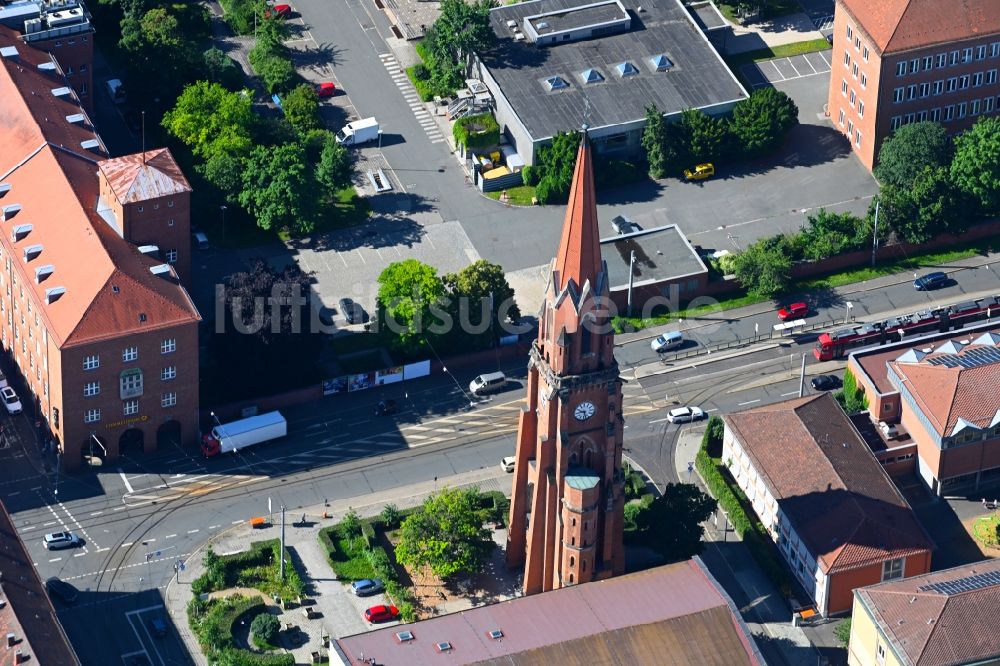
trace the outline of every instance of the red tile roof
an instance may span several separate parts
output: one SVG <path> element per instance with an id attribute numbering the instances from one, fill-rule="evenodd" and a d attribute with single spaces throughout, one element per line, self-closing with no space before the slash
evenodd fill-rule
<path id="1" fill-rule="evenodd" d="M 698 664 L 712 666 L 764 665 L 747 627 L 699 560 L 691 560 L 632 574 L 569 587 L 429 619 L 415 624 L 383 629 L 338 639 L 338 646 L 352 664 L 363 655 L 387 666 L 417 666 L 447 664 L 502 664 L 510 666 L 545 663 L 573 665 L 613 663 Z M 403 630 L 412 631 L 415 640 L 400 644 L 395 633 Z M 453 645 L 446 657 L 437 652 L 436 643 L 446 641 Z M 494 639 L 488 634 L 495 629 L 503 632 L 502 639 Z M 612 660 L 602 661 L 600 655 L 612 655 Z"/>
<path id="2" fill-rule="evenodd" d="M 951 0 L 947 2 L 940 0 L 839 0 L 873 40 L 882 53 L 900 52 L 923 47 L 956 42 L 987 35 L 1000 34 L 1000 8 L 996 0 Z"/>
<path id="3" fill-rule="evenodd" d="M 580 142 L 559 248 L 555 258 L 554 274 L 558 274 L 557 290 L 561 291 L 572 281 L 576 286 L 578 294 L 589 281 L 591 290 L 596 289 L 598 276 L 603 270 L 595 195 L 593 166 L 589 139 L 585 133 Z"/>
<path id="4" fill-rule="evenodd" d="M 824 572 L 833 573 L 908 556 L 932 549 L 933 545 L 913 514 L 907 502 L 892 483 L 848 418 L 830 394 L 825 393 L 764 406 L 724 416 L 725 420 L 778 504 Z"/>
<path id="5" fill-rule="evenodd" d="M 124 204 L 191 191 L 190 185 L 169 151 L 165 147 L 134 154 L 101 161 L 98 166 L 107 179 L 118 200 Z"/>
<path id="6" fill-rule="evenodd" d="M 88 122 L 72 123 L 66 117 L 85 113 L 74 99 L 53 96 L 51 90 L 65 84 L 62 79 L 37 68 L 38 63 L 49 62 L 48 56 L 21 42 L 11 30 L 0 26 L 0 46 L 15 45 L 20 57 L 1 59 L 0 73 L 0 136 L 4 145 L 0 153 L 0 182 L 11 188 L 0 200 L 0 207 L 19 204 L 21 208 L 8 225 L 31 225 L 31 230 L 17 242 L 7 233 L 0 235 L 0 247 L 10 260 L 19 285 L 34 292 L 40 316 L 45 319 L 47 330 L 58 346 L 197 321 L 199 316 L 186 291 L 176 282 L 153 276 L 148 269 L 158 262 L 146 256 L 121 238 L 97 212 L 99 191 L 98 164 L 105 154 L 81 147 L 83 141 L 96 138 Z M 188 186 L 167 151 L 156 152 L 157 171 Z M 46 305 L 46 290 L 63 286 L 66 293 Z M 53 266 L 52 273 L 40 281 L 35 277 L 38 266 Z M 129 160 L 111 160 L 108 165 L 125 174 Z M 41 251 L 26 258 L 24 251 L 27 246 L 41 246 Z M 132 183 L 151 179 L 137 174 Z M 120 287 L 112 299 L 111 285 Z"/>
<path id="7" fill-rule="evenodd" d="M 1000 658 L 1000 631 L 997 627 L 997 619 L 1000 615 L 1000 584 L 987 584 L 977 589 L 950 592 L 946 589 L 919 589 L 927 586 L 946 583 L 991 573 L 1000 573 L 1000 560 L 992 559 L 919 576 L 884 583 L 856 590 L 855 594 L 903 663 L 919 666 L 946 666 L 994 660 Z"/>

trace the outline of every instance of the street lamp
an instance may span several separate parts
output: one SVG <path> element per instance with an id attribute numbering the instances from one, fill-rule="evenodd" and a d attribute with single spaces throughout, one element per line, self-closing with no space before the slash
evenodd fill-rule
<path id="1" fill-rule="evenodd" d="M 851 316 L 851 312 L 853 308 L 853 303 L 851 302 L 846 302 L 846 307 L 845 324 L 849 321 Z"/>
<path id="2" fill-rule="evenodd" d="M 226 235 L 225 214 L 227 209 L 227 205 L 220 205 L 222 219 L 223 241 L 227 240 L 226 239 Z"/>
<path id="3" fill-rule="evenodd" d="M 383 130 L 379 128 L 378 133 L 378 149 L 381 150 L 382 140 Z"/>

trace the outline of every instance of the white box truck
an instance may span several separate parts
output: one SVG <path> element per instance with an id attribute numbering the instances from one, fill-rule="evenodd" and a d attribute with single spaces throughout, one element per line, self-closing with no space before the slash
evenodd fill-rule
<path id="1" fill-rule="evenodd" d="M 284 417 L 277 411 L 267 413 L 215 426 L 210 433 L 203 436 L 201 444 L 201 451 L 206 458 L 243 449 L 271 440 L 286 436 L 287 432 L 287 423 Z"/>
<path id="2" fill-rule="evenodd" d="M 379 135 L 379 124 L 376 118 L 371 117 L 347 123 L 336 135 L 336 141 L 342 145 L 357 145 L 377 140 Z"/>

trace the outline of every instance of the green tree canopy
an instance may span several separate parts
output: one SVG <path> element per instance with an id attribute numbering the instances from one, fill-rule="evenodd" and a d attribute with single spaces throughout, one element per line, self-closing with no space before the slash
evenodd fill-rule
<path id="1" fill-rule="evenodd" d="M 925 242 L 942 233 L 960 234 L 968 227 L 971 210 L 967 195 L 956 188 L 949 171 L 946 167 L 925 166 L 908 186 L 884 185 L 880 193 L 880 216 L 903 240 L 913 243 Z"/>
<path id="2" fill-rule="evenodd" d="M 254 617 L 250 629 L 253 635 L 261 641 L 267 644 L 273 645 L 277 642 L 277 638 L 280 631 L 280 622 L 277 617 L 267 612 L 263 612 Z"/>
<path id="3" fill-rule="evenodd" d="M 378 279 L 379 288 L 378 301 L 386 315 L 389 328 L 398 335 L 402 342 L 406 343 L 422 336 L 433 322 L 431 307 L 437 305 L 445 292 L 444 283 L 437 273 L 437 269 L 414 259 L 408 259 L 403 261 L 392 263 L 383 270 Z"/>
<path id="4" fill-rule="evenodd" d="M 275 146 L 256 146 L 245 162 L 242 176 L 243 188 L 239 196 L 239 202 L 256 218 L 258 226 L 264 229 L 278 229 L 287 228 L 298 233 L 307 233 L 313 230 L 316 222 L 315 197 L 315 184 L 312 171 L 307 164 L 304 150 L 297 142 Z"/>
<path id="5" fill-rule="evenodd" d="M 455 489 L 447 488 L 427 498 L 419 509 L 404 520 L 400 529 L 400 539 L 395 552 L 398 561 L 408 567 L 428 566 L 435 575 L 446 578 L 460 574 L 473 574 L 481 571 L 495 545 L 489 529 L 484 526 L 489 516 L 489 510 L 482 508 L 482 496 L 478 489 Z"/>
<path id="6" fill-rule="evenodd" d="M 551 145 L 540 147 L 536 154 L 536 164 L 523 168 L 525 184 L 536 185 L 536 196 L 541 204 L 567 202 L 572 181 L 580 139 L 577 132 L 566 133 L 560 132 L 553 137 Z"/>
<path id="7" fill-rule="evenodd" d="M 465 308 L 466 315 L 458 321 L 467 321 L 473 325 L 481 324 L 483 313 L 492 306 L 491 316 L 493 321 L 498 323 L 504 318 L 509 316 L 514 321 L 519 319 L 520 313 L 514 300 L 514 291 L 508 282 L 501 266 L 483 259 L 482 258 L 458 272 L 445 275 L 443 281 L 452 299 L 452 312 L 458 314 L 460 308 Z M 491 337 L 496 332 L 496 328 L 485 331 L 482 335 Z"/>
<path id="8" fill-rule="evenodd" d="M 165 114 L 163 121 L 164 128 L 186 145 L 197 155 L 207 160 L 220 153 L 235 156 L 248 154 L 251 144 L 251 131 L 254 121 L 251 96 L 243 92 L 230 92 L 217 83 L 200 81 L 186 87 L 178 99 L 173 109 Z"/>
<path id="9" fill-rule="evenodd" d="M 476 0 L 470 3 L 463 0 L 443 0 L 440 5 L 440 15 L 433 25 L 433 31 L 429 40 L 425 36 L 425 47 L 437 58 L 446 63 L 462 65 L 471 53 L 488 51 L 496 45 L 496 36 L 489 23 L 489 9 L 495 5 L 488 0 Z"/>
<path id="10" fill-rule="evenodd" d="M 954 150 L 953 143 L 946 129 L 938 123 L 927 121 L 904 125 L 895 130 L 882 144 L 878 156 L 878 165 L 874 170 L 874 174 L 881 184 L 906 188 L 910 186 L 925 167 L 947 167 L 951 162 Z"/>
<path id="11" fill-rule="evenodd" d="M 790 278 L 792 262 L 784 235 L 758 240 L 736 255 L 733 264 L 735 274 L 741 285 L 751 294 L 769 298 L 785 290 Z"/>
<path id="12" fill-rule="evenodd" d="M 981 206 L 983 212 L 990 214 L 1000 211 L 1000 117 L 983 117 L 968 131 L 960 135 L 955 141 L 956 149 L 954 159 L 951 165 L 951 175 L 956 185 Z"/>
<path id="13" fill-rule="evenodd" d="M 704 530 L 701 524 L 711 516 L 716 506 L 715 500 L 703 492 L 696 485 L 681 483 L 671 483 L 666 486 L 662 495 L 654 500 L 647 508 L 638 513 L 635 521 L 638 531 L 646 533 L 646 541 L 670 562 L 687 559 L 702 551 L 703 545 L 701 541 Z"/>
<path id="14" fill-rule="evenodd" d="M 735 105 L 729 127 L 731 132 L 746 155 L 755 156 L 766 154 L 779 147 L 788 131 L 798 123 L 798 108 L 786 94 L 771 87 L 764 87 L 753 91 L 748 99 L 742 100 Z"/>
<path id="15" fill-rule="evenodd" d="M 665 177 L 668 172 L 668 157 L 666 149 L 667 136 L 666 123 L 661 112 L 653 105 L 646 107 L 646 122 L 641 139 L 641 145 L 645 151 L 651 177 L 657 179 Z"/>
<path id="16" fill-rule="evenodd" d="M 725 155 L 728 149 L 730 137 L 727 124 L 724 120 L 711 117 L 699 109 L 688 109 L 683 112 L 680 123 L 687 141 L 687 151 L 690 156 L 691 161 L 695 163 L 712 162 Z"/>
<path id="17" fill-rule="evenodd" d="M 282 107 L 285 117 L 298 134 L 304 134 L 310 130 L 320 128 L 321 124 L 319 113 L 319 100 L 315 88 L 310 84 L 302 83 L 286 94 L 282 101 Z"/>
<path id="18" fill-rule="evenodd" d="M 208 80 L 219 84 L 229 90 L 239 90 L 243 80 L 243 73 L 234 61 L 220 49 L 213 47 L 203 52 L 204 74 Z"/>
<path id="19" fill-rule="evenodd" d="M 345 147 L 336 142 L 333 133 L 324 130 L 325 135 L 316 168 L 316 180 L 323 187 L 328 198 L 334 198 L 337 192 L 351 184 L 352 163 L 351 154 Z"/>
<path id="20" fill-rule="evenodd" d="M 845 252 L 861 249 L 870 245 L 872 241 L 872 225 L 869 220 L 860 218 L 848 212 L 836 213 L 822 208 L 807 216 L 807 223 L 796 239 L 795 243 L 803 258 L 816 261 Z"/>

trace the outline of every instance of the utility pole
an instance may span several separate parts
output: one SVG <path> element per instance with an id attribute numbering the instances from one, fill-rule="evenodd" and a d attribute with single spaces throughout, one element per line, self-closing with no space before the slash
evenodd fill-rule
<path id="1" fill-rule="evenodd" d="M 872 256 L 871 264 L 874 269 L 876 262 L 876 253 L 878 245 L 877 231 L 880 205 L 880 200 L 876 197 L 876 207 L 874 217 L 874 226 L 873 237 Z"/>
<path id="2" fill-rule="evenodd" d="M 801 362 L 800 378 L 799 395 L 800 399 L 804 394 L 805 370 L 806 356 L 803 352 Z"/>
<path id="3" fill-rule="evenodd" d="M 627 301 L 627 316 L 632 318 L 633 306 L 633 292 L 634 274 L 635 252 L 636 251 L 632 250 L 630 256 L 629 280 L 628 284 Z"/>
<path id="4" fill-rule="evenodd" d="M 284 581 L 285 577 L 285 507 L 283 504 L 280 508 L 281 512 L 280 546 L 280 580 Z"/>

